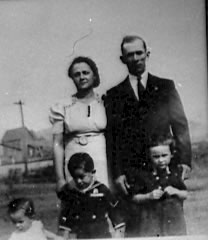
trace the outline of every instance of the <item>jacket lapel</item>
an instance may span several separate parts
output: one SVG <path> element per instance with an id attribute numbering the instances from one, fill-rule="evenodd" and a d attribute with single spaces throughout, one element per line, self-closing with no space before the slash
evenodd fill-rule
<path id="1" fill-rule="evenodd" d="M 159 89 L 157 82 L 157 78 L 156 80 L 155 77 L 149 73 L 148 76 L 146 91 L 151 95 L 154 95 Z"/>

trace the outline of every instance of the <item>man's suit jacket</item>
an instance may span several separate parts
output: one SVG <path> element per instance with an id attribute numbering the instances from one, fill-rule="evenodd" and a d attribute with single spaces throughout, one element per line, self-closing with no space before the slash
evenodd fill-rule
<path id="1" fill-rule="evenodd" d="M 122 82 L 108 91 L 105 98 L 105 102 L 107 117 L 107 129 L 106 133 L 107 147 L 107 154 L 110 168 L 114 177 L 115 178 L 127 172 L 129 168 L 134 167 L 138 168 L 143 167 L 145 168 L 149 166 L 148 151 L 146 144 L 148 138 L 156 134 L 165 134 L 169 133 L 173 135 L 176 143 L 176 152 L 173 159 L 171 161 L 173 165 L 184 164 L 191 166 L 191 147 L 188 124 L 180 98 L 172 80 L 164 79 L 148 74 L 147 85 L 143 99 L 138 101 L 130 84 L 128 77 Z"/>

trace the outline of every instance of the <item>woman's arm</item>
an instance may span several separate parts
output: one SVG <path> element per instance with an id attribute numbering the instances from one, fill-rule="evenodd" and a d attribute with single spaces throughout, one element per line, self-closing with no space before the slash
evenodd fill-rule
<path id="1" fill-rule="evenodd" d="M 66 182 L 64 176 L 64 168 L 63 170 L 64 162 L 64 151 L 63 138 L 63 134 L 61 133 L 57 134 L 54 134 L 53 137 L 53 141 L 54 159 L 54 163 L 56 176 L 57 186 L 57 191 L 61 191 L 60 190 Z"/>

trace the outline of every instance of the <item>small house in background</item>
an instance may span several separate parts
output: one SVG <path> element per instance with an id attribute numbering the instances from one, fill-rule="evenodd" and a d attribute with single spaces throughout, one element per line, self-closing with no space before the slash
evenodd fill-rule
<path id="1" fill-rule="evenodd" d="M 2 152 L 1 155 L 1 168 L 7 166 L 10 168 L 18 168 L 18 167 L 22 169 L 22 171 L 26 171 L 29 169 L 33 169 L 38 168 L 42 166 L 47 164 L 52 165 L 53 163 L 52 137 L 46 136 L 46 139 L 44 136 L 45 129 L 41 135 L 41 132 L 37 133 L 34 132 L 25 127 L 21 127 L 19 128 L 11 129 L 6 131 L 2 138 L 1 143 Z M 49 129 L 47 133 L 51 131 Z"/>

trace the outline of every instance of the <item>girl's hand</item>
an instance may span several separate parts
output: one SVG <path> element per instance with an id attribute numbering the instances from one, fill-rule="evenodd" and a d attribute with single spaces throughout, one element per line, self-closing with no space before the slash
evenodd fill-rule
<path id="1" fill-rule="evenodd" d="M 163 196 L 164 192 L 165 191 L 163 191 L 159 188 L 154 190 L 150 193 L 150 199 L 155 200 L 156 198 L 156 200 L 161 198 Z"/>
<path id="2" fill-rule="evenodd" d="M 175 188 L 171 186 L 169 186 L 165 188 L 164 191 L 166 194 L 170 196 L 175 195 L 178 193 L 178 189 Z"/>

